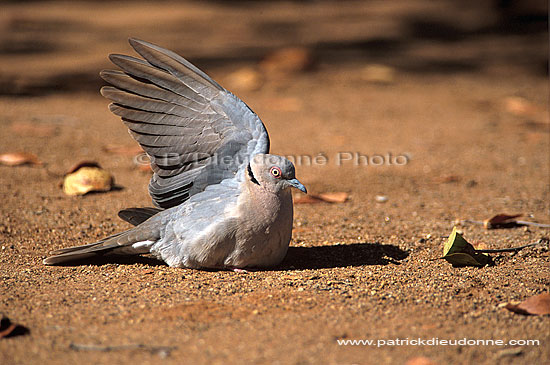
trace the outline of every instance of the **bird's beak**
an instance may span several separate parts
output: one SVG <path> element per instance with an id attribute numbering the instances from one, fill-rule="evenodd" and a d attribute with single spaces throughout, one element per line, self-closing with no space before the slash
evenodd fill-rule
<path id="1" fill-rule="evenodd" d="M 295 178 L 294 179 L 290 179 L 286 181 L 289 183 L 292 187 L 294 187 L 307 194 L 307 190 L 306 187 Z"/>

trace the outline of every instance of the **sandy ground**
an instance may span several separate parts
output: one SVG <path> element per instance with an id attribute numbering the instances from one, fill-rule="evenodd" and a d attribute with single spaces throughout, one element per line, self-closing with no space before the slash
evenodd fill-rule
<path id="1" fill-rule="evenodd" d="M 5 3 L 1 5 L 0 62 L 0 152 L 31 151 L 45 163 L 41 166 L 0 167 L 0 312 L 31 330 L 29 335 L 0 339 L 0 364 L 71 363 L 159 363 L 402 364 L 421 355 L 436 364 L 459 363 L 543 364 L 549 361 L 549 316 L 519 316 L 498 306 L 549 291 L 549 247 L 528 248 L 517 254 L 494 254 L 496 266 L 480 268 L 455 268 L 438 258 L 455 219 L 482 220 L 498 213 L 521 213 L 528 220 L 550 223 L 548 87 L 547 69 L 548 39 L 544 22 L 493 12 L 491 3 L 414 1 L 270 3 L 171 3 L 45 2 Z M 130 227 L 115 215 L 124 207 L 151 205 L 146 187 L 150 174 L 137 170 L 132 157 L 105 152 L 107 145 L 133 146 L 123 124 L 106 110 L 108 102 L 98 95 L 100 70 L 109 66 L 105 55 L 112 52 L 129 53 L 126 37 L 135 36 L 169 47 L 189 58 L 253 108 L 269 128 L 274 153 L 292 156 L 327 156 L 325 166 L 297 165 L 297 175 L 312 193 L 341 191 L 349 193 L 349 201 L 339 204 L 296 205 L 293 240 L 287 258 L 278 269 L 248 273 L 216 272 L 171 268 L 150 258 L 131 258 L 70 267 L 45 267 L 41 262 L 50 250 L 89 242 Z M 81 160 L 95 160 L 114 175 L 120 190 L 80 197 L 65 197 L 59 186 L 66 171 Z M 541 340 L 540 346 L 338 346 L 341 339 L 393 340 L 395 339 L 462 339 Z M 494 248 L 516 247 L 549 236 L 549 229 L 531 228 L 488 230 L 476 225 L 460 225 L 467 240 Z M 273 49 L 297 45 L 310 52 L 314 67 L 308 71 L 283 74 L 266 74 L 257 63 Z M 408 164 L 356 165 L 353 160 L 338 164 L 338 153 L 407 156 Z M 373 83 L 368 65 L 383 64 L 395 73 L 386 83 Z M 251 88 L 231 75 L 241 68 L 260 73 L 260 83 Z M 387 196 L 387 203 L 377 203 L 376 195 Z"/>

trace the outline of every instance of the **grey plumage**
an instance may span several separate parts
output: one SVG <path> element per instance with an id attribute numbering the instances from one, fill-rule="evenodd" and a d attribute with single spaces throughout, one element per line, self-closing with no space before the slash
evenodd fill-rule
<path id="1" fill-rule="evenodd" d="M 247 105 L 179 55 L 150 43 L 130 38 L 130 44 L 144 59 L 121 55 L 111 55 L 110 60 L 124 71 L 102 71 L 101 76 L 112 85 L 102 88 L 101 93 L 113 102 L 109 107 L 112 112 L 121 117 L 133 137 L 149 155 L 154 173 L 149 184 L 149 191 L 156 208 L 130 208 L 119 212 L 119 216 L 137 227 L 91 244 L 54 251 L 52 256 L 44 260 L 45 264 L 59 264 L 106 254 L 136 254 L 151 253 L 171 266 L 198 268 L 237 268 L 273 266 L 281 262 L 285 255 L 291 238 L 293 210 L 290 188 L 295 187 L 305 192 L 305 187 L 296 179 L 293 164 L 283 157 L 269 154 L 269 138 L 263 123 Z"/>

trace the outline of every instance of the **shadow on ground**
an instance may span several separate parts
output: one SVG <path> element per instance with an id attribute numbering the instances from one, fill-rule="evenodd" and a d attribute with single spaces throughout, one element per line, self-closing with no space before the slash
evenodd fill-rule
<path id="1" fill-rule="evenodd" d="M 287 255 L 282 263 L 274 269 L 278 271 L 334 268 L 355 266 L 374 265 L 400 264 L 400 261 L 408 257 L 409 253 L 394 245 L 374 243 L 353 243 L 353 244 L 307 247 L 289 247 Z M 91 259 L 78 260 L 61 266 L 68 266 L 91 265 L 101 266 L 109 264 L 131 265 L 136 264 L 140 264 L 152 266 L 165 266 L 165 263 L 152 257 L 135 255 L 136 256 L 130 256 L 106 255 Z"/>
<path id="2" fill-rule="evenodd" d="M 283 270 L 293 270 L 316 269 L 346 267 L 353 266 L 376 265 L 398 264 L 410 254 L 396 246 L 388 244 L 370 243 L 353 243 L 353 244 L 307 247 L 290 247 L 286 257 L 278 269 Z"/>

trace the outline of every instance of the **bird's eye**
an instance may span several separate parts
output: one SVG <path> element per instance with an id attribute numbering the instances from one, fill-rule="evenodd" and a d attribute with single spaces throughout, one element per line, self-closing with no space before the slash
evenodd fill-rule
<path id="1" fill-rule="evenodd" d="M 280 168 L 273 166 L 270 170 L 271 175 L 276 178 L 280 178 L 282 176 L 282 172 L 281 172 Z"/>

